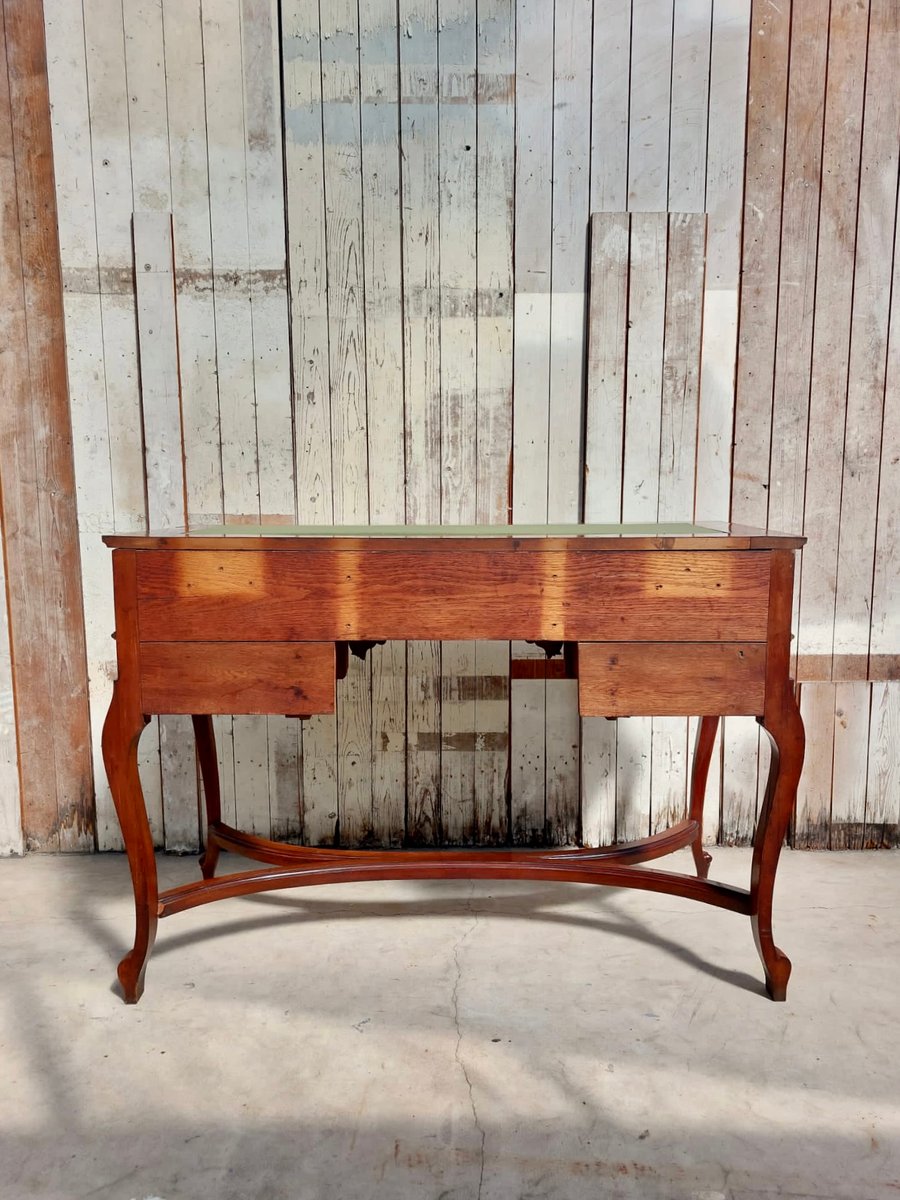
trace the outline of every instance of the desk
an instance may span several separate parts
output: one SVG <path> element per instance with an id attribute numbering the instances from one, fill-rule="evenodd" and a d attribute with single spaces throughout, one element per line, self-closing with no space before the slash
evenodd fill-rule
<path id="1" fill-rule="evenodd" d="M 131 869 L 136 910 L 136 941 L 117 969 L 126 1002 L 138 1001 L 159 918 L 217 899 L 280 888 L 357 880 L 409 878 L 539 879 L 633 887 L 691 898 L 749 916 L 771 998 L 783 1001 L 792 964 L 772 939 L 772 897 L 777 864 L 795 799 L 804 751 L 804 732 L 789 674 L 794 553 L 804 539 L 726 526 L 541 526 L 348 529 L 229 526 L 216 530 L 104 538 L 113 551 L 118 676 L 103 733 L 103 755 Z M 687 818 L 665 831 L 632 843 L 595 849 L 358 851 L 290 846 L 243 833 L 222 823 L 212 715 L 226 713 L 309 715 L 332 712 L 349 644 L 384 640 L 480 639 L 533 641 L 563 652 L 566 670 L 577 675 L 581 715 L 698 715 Z M 198 881 L 159 893 L 151 836 L 138 774 L 138 740 L 151 714 L 191 714 L 207 808 L 208 836 Z M 708 880 L 710 858 L 701 845 L 704 790 L 719 717 L 734 714 L 755 715 L 773 743 L 770 776 L 755 835 L 749 890 Z M 640 865 L 685 846 L 692 847 L 695 876 L 650 869 Z M 216 877 L 220 850 L 236 851 L 261 865 L 247 871 Z"/>

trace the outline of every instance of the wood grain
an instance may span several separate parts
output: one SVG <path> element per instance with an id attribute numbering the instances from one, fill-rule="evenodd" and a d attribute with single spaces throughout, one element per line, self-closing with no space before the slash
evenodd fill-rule
<path id="1" fill-rule="evenodd" d="M 706 644 L 702 643 L 578 643 L 579 707 L 583 716 L 626 716 L 638 714 L 650 716 L 759 714 L 763 709 L 765 675 L 765 643 Z"/>
<path id="2" fill-rule="evenodd" d="M 283 713 L 296 716 L 334 711 L 335 656 L 333 643 L 221 642 L 212 647 L 207 643 L 173 642 L 142 642 L 140 649 L 143 712 L 152 713 L 217 714 Z"/>
<path id="3" fill-rule="evenodd" d="M 137 556 L 141 631 L 143 640 L 255 640 L 397 638 L 451 638 L 470 628 L 472 637 L 505 638 L 512 630 L 522 639 L 575 641 L 581 638 L 695 640 L 698 620 L 710 640 L 759 640 L 764 631 L 768 588 L 768 556 L 763 553 L 676 552 L 645 555 L 614 551 L 547 553 L 532 561 L 527 577 L 521 570 L 514 545 L 500 545 L 491 553 L 479 553 L 478 577 L 473 580 L 470 557 L 437 545 L 428 561 L 420 554 L 379 548 L 373 553 L 263 553 L 220 551 L 146 551 Z"/>
<path id="4" fill-rule="evenodd" d="M 3 476 L 2 523 L 4 535 L 12 654 L 16 667 L 15 688 L 25 842 L 32 850 L 88 850 L 94 843 L 93 791 L 85 645 L 71 429 L 68 401 L 62 283 L 57 229 L 44 25 L 40 6 L 5 3 L 2 14 L 3 87 L 0 91 L 0 196 L 4 233 L 0 255 L 0 293 L 4 315 L 4 378 L 0 422 L 0 470 Z"/>
<path id="5" fill-rule="evenodd" d="M 778 292 L 778 257 L 780 241 L 788 68 L 791 23 L 789 7 L 757 3 L 752 7 L 747 118 L 745 186 L 741 264 L 738 365 L 735 392 L 735 425 L 731 515 L 737 520 L 759 523 L 766 519 Z"/>

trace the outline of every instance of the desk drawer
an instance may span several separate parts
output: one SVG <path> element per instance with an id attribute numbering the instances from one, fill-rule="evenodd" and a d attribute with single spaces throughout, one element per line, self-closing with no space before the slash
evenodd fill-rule
<path id="1" fill-rule="evenodd" d="M 518 550 L 514 538 L 495 545 L 490 542 L 471 549 L 430 544 L 423 548 L 364 545 L 355 549 L 310 551 L 149 550 L 136 553 L 138 619 L 142 639 L 149 641 L 437 640 L 666 641 L 753 642 L 766 640 L 771 554 L 757 551 L 612 551 L 589 544 L 566 550 Z"/>
<path id="2" fill-rule="evenodd" d="M 766 645 L 762 643 L 578 643 L 579 709 L 583 716 L 757 715 L 763 712 L 765 685 Z"/>
<path id="3" fill-rule="evenodd" d="M 333 642 L 217 642 L 143 642 L 140 647 L 143 710 L 147 713 L 180 714 L 266 714 L 307 715 L 335 712 L 335 647 Z"/>

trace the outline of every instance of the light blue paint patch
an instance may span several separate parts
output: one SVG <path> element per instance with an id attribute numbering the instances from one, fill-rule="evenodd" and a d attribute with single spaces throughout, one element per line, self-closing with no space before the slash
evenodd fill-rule
<path id="1" fill-rule="evenodd" d="M 326 142 L 333 148 L 357 145 L 360 139 L 359 118 L 359 108 L 355 99 L 346 101 L 326 103 L 323 107 L 323 123 Z"/>
<path id="2" fill-rule="evenodd" d="M 285 62 L 304 62 L 318 66 L 320 58 L 319 38 L 308 35 L 299 36 L 295 35 L 287 35 L 283 40 L 283 53 Z"/>
<path id="3" fill-rule="evenodd" d="M 322 111 L 319 104 L 311 104 L 285 108 L 284 113 L 286 135 L 289 141 L 297 145 L 321 144 L 322 138 Z"/>

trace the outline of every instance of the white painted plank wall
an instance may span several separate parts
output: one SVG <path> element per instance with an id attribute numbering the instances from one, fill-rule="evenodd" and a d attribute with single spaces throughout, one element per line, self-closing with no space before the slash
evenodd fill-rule
<path id="1" fill-rule="evenodd" d="M 827 813 L 860 845 L 897 836 L 887 738 L 897 710 L 888 676 L 900 658 L 895 606 L 899 352 L 895 230 L 898 100 L 890 3 L 832 3 L 829 26 L 816 5 L 750 6 L 740 0 L 555 0 L 402 0 L 322 5 L 310 1 L 223 0 L 46 0 L 94 732 L 108 703 L 113 658 L 108 553 L 98 544 L 101 531 L 138 529 L 168 507 L 197 521 L 277 517 L 384 521 L 600 519 L 746 516 L 806 525 L 811 536 L 798 591 L 800 671 L 816 673 L 803 700 L 845 797 Z M 341 684 L 339 720 L 216 719 L 226 818 L 289 838 L 371 840 L 603 841 L 660 827 L 683 804 L 689 741 L 684 721 L 578 723 L 573 684 L 508 678 L 508 646 L 380 647 Z M 776 102 L 770 118 L 775 159 L 749 181 L 778 195 L 754 287 L 770 325 L 757 331 L 741 309 L 745 359 L 760 345 L 771 376 L 740 385 L 738 416 L 754 414 L 732 478 L 741 241 L 755 236 L 757 214 L 743 203 L 748 62 L 750 85 Z M 131 213 L 174 222 L 171 304 L 142 290 L 143 331 L 150 313 L 177 320 L 180 394 L 147 369 L 139 392 Z M 167 720 L 144 735 L 141 760 L 155 837 L 173 848 L 195 846 L 196 773 L 189 739 Z M 749 835 L 765 770 L 754 722 L 730 718 L 713 759 L 706 836 L 741 842 Z M 664 211 L 709 213 L 702 315 L 674 325 L 673 298 L 633 284 L 673 272 L 673 242 L 695 226 L 652 223 Z M 585 348 L 588 220 L 617 268 L 591 296 L 603 334 Z M 812 777 L 797 824 L 800 842 L 821 845 L 820 783 Z M 101 848 L 120 844 L 100 771 L 98 834 Z M 153 451 L 174 428 L 177 398 L 182 428 L 174 461 Z M 625 304 L 645 352 L 626 355 Z M 672 354 L 702 335 L 702 360 Z M 819 288 L 800 294 L 794 284 L 818 269 Z M 752 156 L 767 145 L 757 109 Z"/>

